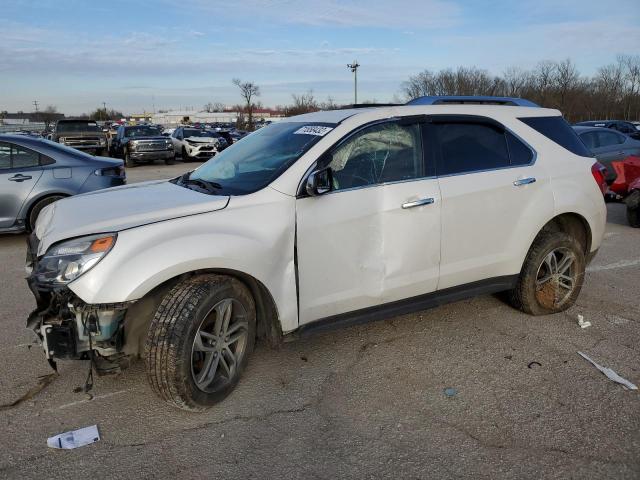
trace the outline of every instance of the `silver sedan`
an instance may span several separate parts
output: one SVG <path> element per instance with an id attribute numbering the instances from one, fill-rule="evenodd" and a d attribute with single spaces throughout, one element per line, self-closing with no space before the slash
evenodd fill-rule
<path id="1" fill-rule="evenodd" d="M 126 180 L 123 161 L 102 157 L 96 157 L 48 140 L 24 135 L 0 135 L 0 232 L 16 232 L 33 229 L 38 215 L 45 206 L 67 196 L 125 184 Z"/>

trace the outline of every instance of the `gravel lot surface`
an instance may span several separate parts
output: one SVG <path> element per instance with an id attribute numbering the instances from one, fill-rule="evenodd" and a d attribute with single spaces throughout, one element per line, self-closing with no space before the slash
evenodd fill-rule
<path id="1" fill-rule="evenodd" d="M 60 376 L 31 400 L 0 412 L 0 478 L 255 478 L 618 478 L 640 478 L 640 400 L 638 391 L 629 391 L 609 380 L 576 353 L 580 350 L 640 386 L 640 230 L 627 227 L 622 204 L 610 204 L 606 238 L 602 249 L 590 267 L 578 304 L 562 315 L 534 318 L 513 310 L 496 296 L 485 296 L 410 315 L 318 335 L 272 350 L 259 344 L 240 385 L 222 404 L 201 415 L 174 410 L 155 397 L 147 383 L 141 361 L 118 376 L 96 378 L 92 401 L 72 390 L 84 383 L 88 362 L 59 362 Z M 24 280 L 25 235 L 0 235 L 0 320 L 3 332 L 0 338 L 0 404 L 11 402 L 36 384 L 39 376 L 51 373 L 42 352 L 24 322 L 35 304 Z M 102 441 L 74 451 L 50 450 L 46 445 L 47 436 L 97 423 Z M 200 164 L 180 164 L 128 168 L 129 182 L 175 176 Z M 583 330 L 577 324 L 578 313 L 593 325 Z"/>

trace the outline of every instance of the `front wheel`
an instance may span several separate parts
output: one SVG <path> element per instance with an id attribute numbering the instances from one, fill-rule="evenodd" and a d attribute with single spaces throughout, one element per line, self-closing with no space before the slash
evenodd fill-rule
<path id="1" fill-rule="evenodd" d="M 222 400 L 233 390 L 246 366 L 254 346 L 256 330 L 256 311 L 252 295 L 246 286 L 235 278 L 217 275 L 200 275 L 177 283 L 163 299 L 150 324 L 144 351 L 147 374 L 151 386 L 158 395 L 172 405 L 185 410 L 202 411 Z"/>
<path id="2" fill-rule="evenodd" d="M 566 310 L 574 304 L 583 284 L 585 269 L 585 261 L 583 248 L 576 239 L 562 232 L 544 232 L 538 237 L 529 251 L 521 271 L 516 287 L 509 292 L 510 303 L 515 307 L 527 313 L 534 315 L 542 315 L 556 313 Z"/>
<path id="3" fill-rule="evenodd" d="M 125 152 L 124 158 L 125 166 L 128 167 L 134 167 L 136 166 L 136 162 L 132 159 L 128 150 L 126 151 Z"/>

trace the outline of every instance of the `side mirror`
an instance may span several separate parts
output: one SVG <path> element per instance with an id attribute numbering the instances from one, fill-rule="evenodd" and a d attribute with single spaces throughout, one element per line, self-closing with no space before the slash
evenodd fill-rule
<path id="1" fill-rule="evenodd" d="M 306 192 L 311 196 L 319 196 L 332 190 L 332 176 L 330 168 L 323 168 L 325 169 L 313 171 L 308 177 L 306 184 Z"/>

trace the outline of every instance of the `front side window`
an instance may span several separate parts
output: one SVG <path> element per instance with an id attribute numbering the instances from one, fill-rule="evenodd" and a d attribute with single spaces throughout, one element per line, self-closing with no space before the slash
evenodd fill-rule
<path id="1" fill-rule="evenodd" d="M 407 125 L 401 125 L 395 122 L 390 122 L 371 126 L 364 129 L 349 138 L 335 149 L 330 155 L 328 166 L 332 169 L 333 185 L 333 190 L 341 190 L 378 184 L 419 178 L 423 176 L 423 165 L 421 132 L 419 124 Z"/>
<path id="2" fill-rule="evenodd" d="M 505 133 L 492 125 L 477 123 L 455 122 L 457 123 L 443 123 L 435 125 L 440 151 L 437 157 L 437 169 L 438 175 L 447 175 L 468 172 L 501 168 L 511 166 Z"/>
<path id="3" fill-rule="evenodd" d="M 260 129 L 219 153 L 196 170 L 176 180 L 177 184 L 187 187 L 202 190 L 208 193 L 226 195 L 242 195 L 252 193 L 265 187 L 279 176 L 295 162 L 336 125 L 326 123 L 313 125 L 297 122 L 288 122 L 282 121 Z"/>

